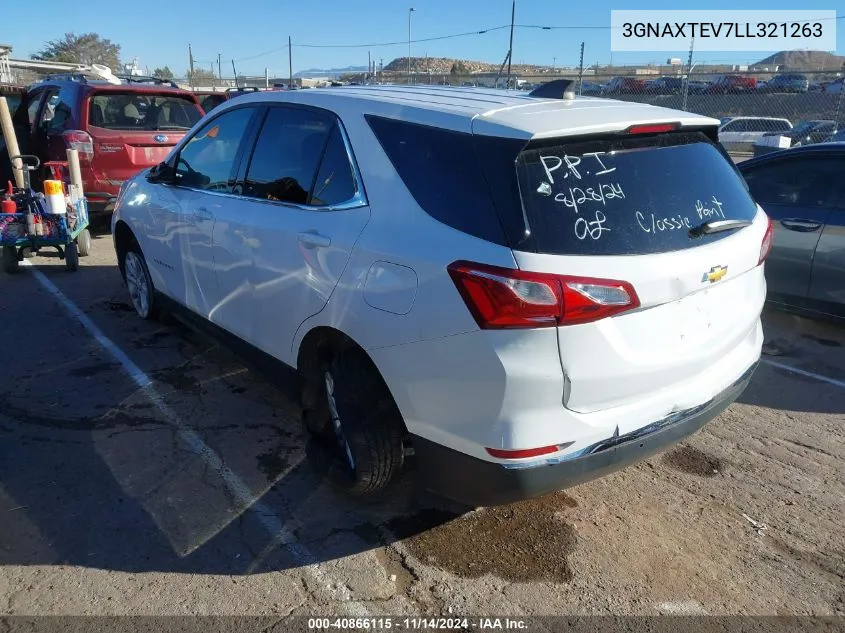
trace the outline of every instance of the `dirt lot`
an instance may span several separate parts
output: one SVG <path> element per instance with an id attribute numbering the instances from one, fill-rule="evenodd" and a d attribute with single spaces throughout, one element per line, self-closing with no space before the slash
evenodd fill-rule
<path id="1" fill-rule="evenodd" d="M 116 270 L 109 236 L 100 236 L 78 274 L 67 273 L 56 258 L 39 257 L 17 277 L 0 276 L 0 318 L 4 326 L 4 378 L 0 386 L 0 614 L 337 614 L 368 615 L 461 613 L 468 614 L 845 614 L 845 329 L 777 313 L 764 315 L 770 351 L 741 400 L 684 445 L 616 474 L 539 500 L 492 509 L 458 509 L 422 493 L 412 471 L 383 499 L 355 505 L 324 486 L 305 458 L 296 408 L 288 390 L 250 373 L 227 353 L 183 328 L 139 321 L 131 311 Z"/>

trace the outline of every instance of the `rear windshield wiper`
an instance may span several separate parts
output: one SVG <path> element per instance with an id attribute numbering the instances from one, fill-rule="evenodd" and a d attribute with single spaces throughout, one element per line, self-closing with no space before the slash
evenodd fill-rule
<path id="1" fill-rule="evenodd" d="M 742 220 L 717 220 L 706 222 L 689 230 L 690 237 L 695 237 L 748 227 L 752 225 L 752 221 Z"/>

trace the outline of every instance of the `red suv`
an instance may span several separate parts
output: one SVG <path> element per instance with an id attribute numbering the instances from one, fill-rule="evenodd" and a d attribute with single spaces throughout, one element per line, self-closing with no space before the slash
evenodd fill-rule
<path id="1" fill-rule="evenodd" d="M 192 92 L 178 88 L 175 84 L 151 78 L 125 77 L 118 86 L 107 81 L 87 78 L 82 75 L 65 75 L 52 77 L 31 86 L 14 117 L 21 152 L 37 155 L 43 161 L 66 161 L 66 149 L 78 149 L 84 189 L 92 216 L 110 212 L 122 183 L 142 170 L 162 162 L 171 149 L 204 114 Z M 40 178 L 34 178 L 36 187 Z"/>
<path id="2" fill-rule="evenodd" d="M 751 92 L 757 89 L 757 78 L 741 75 L 722 75 L 712 84 L 708 87 L 707 92 L 713 94 L 722 94 L 746 92 Z"/>

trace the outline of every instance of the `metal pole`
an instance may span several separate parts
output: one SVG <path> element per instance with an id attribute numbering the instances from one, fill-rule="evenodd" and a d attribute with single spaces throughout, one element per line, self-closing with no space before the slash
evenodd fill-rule
<path id="1" fill-rule="evenodd" d="M 552 73 L 554 73 L 556 65 L 556 57 L 553 57 L 553 60 Z"/>
<path id="2" fill-rule="evenodd" d="M 513 36 L 515 16 L 515 0 L 513 0 L 512 5 L 512 13 L 510 31 L 508 61 L 507 84 L 507 88 L 510 89 L 511 73 L 512 49 L 513 41 Z"/>
<path id="3" fill-rule="evenodd" d="M 189 52 L 189 85 L 193 88 L 194 64 L 194 60 L 193 58 L 191 45 L 190 42 L 188 46 Z"/>
<path id="4" fill-rule="evenodd" d="M 232 63 L 233 71 L 235 79 L 236 88 L 239 88 L 239 81 L 236 69 L 234 60 L 232 58 Z"/>
<path id="5" fill-rule="evenodd" d="M 371 83 L 372 80 L 371 73 L 372 66 L 371 55 L 370 51 L 368 51 L 368 65 L 367 78 L 366 76 L 367 83 Z"/>
<path id="6" fill-rule="evenodd" d="M 291 90 L 293 89 L 293 83 L 292 60 L 292 41 L 290 35 L 288 39 L 289 49 L 289 80 L 288 89 Z"/>
<path id="7" fill-rule="evenodd" d="M 579 74 L 579 86 L 578 91 L 579 97 L 582 93 L 583 80 L 584 60 L 584 49 L 586 43 L 582 42 L 580 48 Z"/>
<path id="8" fill-rule="evenodd" d="M 217 63 L 218 67 L 218 78 L 222 81 L 221 59 L 221 53 L 218 53 L 218 59 Z"/>
<path id="9" fill-rule="evenodd" d="M 411 80 L 411 16 L 415 9 L 411 7 L 408 14 L 408 80 L 407 82 L 410 86 Z"/>
<path id="10" fill-rule="evenodd" d="M 687 103 L 689 91 L 689 84 L 691 80 L 692 65 L 692 61 L 694 49 L 694 37 L 691 37 L 691 42 L 689 55 L 688 60 L 688 68 L 687 77 L 686 81 L 684 85 L 684 90 L 682 110 L 687 111 Z"/>

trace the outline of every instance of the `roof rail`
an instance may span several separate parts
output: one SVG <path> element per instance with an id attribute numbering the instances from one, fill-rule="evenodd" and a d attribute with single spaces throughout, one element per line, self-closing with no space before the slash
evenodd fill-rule
<path id="1" fill-rule="evenodd" d="M 153 83 L 159 85 L 167 85 L 171 87 L 178 88 L 179 86 L 171 80 L 161 78 L 152 76 L 145 76 L 122 74 L 116 74 L 115 76 L 128 83 Z"/>

